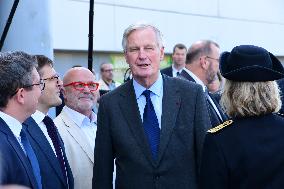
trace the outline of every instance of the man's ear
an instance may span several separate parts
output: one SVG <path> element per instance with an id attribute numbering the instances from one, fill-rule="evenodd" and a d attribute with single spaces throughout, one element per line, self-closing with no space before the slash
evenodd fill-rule
<path id="1" fill-rule="evenodd" d="M 200 64 L 200 65 L 202 68 L 203 69 L 207 70 L 209 66 L 209 63 L 205 56 L 203 56 L 199 58 Z"/>
<path id="2" fill-rule="evenodd" d="M 25 95 L 27 95 L 25 89 L 24 88 L 20 88 L 19 90 L 18 88 L 17 94 L 16 92 L 15 97 L 18 103 L 23 104 L 25 103 Z"/>
<path id="3" fill-rule="evenodd" d="M 163 46 L 160 50 L 160 60 L 161 62 L 164 58 L 164 48 Z"/>
<path id="4" fill-rule="evenodd" d="M 124 53 L 124 57 L 126 61 L 126 62 L 129 66 L 127 55 L 127 51 L 125 49 Z"/>

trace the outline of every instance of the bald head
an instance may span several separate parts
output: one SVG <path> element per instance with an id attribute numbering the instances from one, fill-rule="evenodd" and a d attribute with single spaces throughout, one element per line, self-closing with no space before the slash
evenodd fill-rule
<path id="1" fill-rule="evenodd" d="M 63 87 L 64 85 L 63 93 L 66 106 L 88 117 L 90 117 L 92 112 L 92 109 L 96 103 L 98 95 L 98 91 L 91 91 L 88 85 L 88 84 L 96 82 L 95 81 L 95 77 L 93 73 L 89 70 L 83 67 L 76 67 L 69 70 L 68 70 L 64 76 L 63 81 Z M 75 87 L 77 83 L 82 83 L 86 86 L 82 88 Z"/>
<path id="2" fill-rule="evenodd" d="M 217 72 L 219 71 L 219 58 L 220 54 L 219 49 L 219 45 L 216 43 L 210 40 L 202 40 L 196 42 L 192 44 L 187 53 L 186 58 L 186 63 L 185 67 L 189 70 L 196 76 L 206 85 L 207 85 L 213 82 L 217 76 Z"/>
<path id="3" fill-rule="evenodd" d="M 192 44 L 190 48 L 188 50 L 186 57 L 186 64 L 191 64 L 202 56 L 210 55 L 212 53 L 212 49 L 217 47 L 219 50 L 219 45 L 213 41 L 209 40 L 201 40 Z"/>
<path id="4" fill-rule="evenodd" d="M 70 84 L 68 83 L 80 81 L 88 76 L 89 77 L 94 79 L 92 80 L 95 80 L 95 76 L 89 69 L 82 67 L 76 67 L 69 69 L 65 74 L 63 78 L 63 85 Z"/>

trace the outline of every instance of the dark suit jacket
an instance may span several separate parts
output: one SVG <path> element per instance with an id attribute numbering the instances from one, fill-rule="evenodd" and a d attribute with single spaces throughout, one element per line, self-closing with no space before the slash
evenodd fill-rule
<path id="1" fill-rule="evenodd" d="M 29 139 L 37 157 L 39 162 L 41 172 L 42 182 L 43 189 L 67 189 L 68 187 L 61 170 L 59 162 L 50 145 L 44 134 L 39 127 L 32 117 L 30 117 L 24 122 L 24 126 L 26 126 Z M 63 151 L 65 161 L 67 170 L 68 181 L 70 189 L 74 189 L 74 184 L 72 172 L 71 170 L 66 156 L 63 142 L 58 132 L 57 132 L 60 139 L 61 144 Z"/>
<path id="2" fill-rule="evenodd" d="M 184 80 L 163 76 L 163 94 L 160 143 L 157 162 L 152 159 L 150 148 L 144 131 L 137 103 L 132 80 L 105 95 L 101 99 L 98 114 L 98 127 L 96 141 L 94 164 L 93 188 L 98 189 L 112 189 L 113 159 L 116 158 L 116 189 L 152 189 L 156 188 L 167 189 L 197 189 L 197 172 L 205 133 L 210 126 L 205 101 L 204 94 L 200 86 Z"/>
<path id="3" fill-rule="evenodd" d="M 278 115 L 272 114 L 267 115 L 258 117 L 250 117 L 233 120 L 232 124 L 214 133 L 210 133 L 206 136 L 200 173 L 200 189 L 279 189 L 284 187 L 284 171 L 283 167 L 284 163 L 284 119 Z"/>
<path id="4" fill-rule="evenodd" d="M 31 166 L 24 152 L 19 143 L 10 129 L 3 119 L 0 118 L 0 185 L 12 184 L 16 184 L 26 186 L 35 189 L 37 188 L 36 178 L 35 177 Z"/>
<path id="5" fill-rule="evenodd" d="M 216 111 L 210 103 L 208 99 L 207 100 L 207 107 L 209 114 L 212 127 L 214 127 L 222 123 L 222 122 L 228 119 L 228 118 L 224 113 L 221 108 L 219 104 L 216 100 L 213 94 L 209 93 L 210 98 L 211 98 L 218 110 L 223 120 L 223 121 L 221 120 L 220 119 L 217 114 Z M 195 83 L 197 82 L 184 70 L 183 70 L 180 75 L 179 77 Z"/>
<path id="6" fill-rule="evenodd" d="M 166 75 L 170 77 L 173 77 L 173 75 L 172 71 L 173 73 L 172 66 L 168 66 L 170 67 L 167 67 L 163 69 L 160 71 L 161 73 Z"/>

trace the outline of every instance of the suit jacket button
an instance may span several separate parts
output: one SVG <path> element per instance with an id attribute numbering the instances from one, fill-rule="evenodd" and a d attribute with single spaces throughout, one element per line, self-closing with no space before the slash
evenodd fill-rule
<path id="1" fill-rule="evenodd" d="M 160 179 L 160 175 L 156 175 L 155 178 L 155 180 L 159 180 Z"/>

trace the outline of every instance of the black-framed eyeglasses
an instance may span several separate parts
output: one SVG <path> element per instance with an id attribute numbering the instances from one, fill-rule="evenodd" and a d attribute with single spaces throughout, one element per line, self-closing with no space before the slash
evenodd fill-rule
<path id="1" fill-rule="evenodd" d="M 56 81 L 58 83 L 59 82 L 59 78 L 61 78 L 57 75 L 54 75 L 54 76 L 47 78 L 41 79 L 44 81 L 48 80 L 51 81 Z"/>
<path id="2" fill-rule="evenodd" d="M 99 86 L 99 83 L 95 82 L 83 83 L 85 82 L 72 82 L 70 83 L 65 85 L 62 87 L 73 86 L 74 89 L 79 91 L 83 91 L 85 89 L 86 85 L 92 93 L 93 92 L 97 90 Z"/>
<path id="3" fill-rule="evenodd" d="M 38 85 L 39 86 L 41 91 L 43 91 L 45 87 L 45 84 L 43 80 L 41 78 L 40 81 L 37 83 L 36 83 L 29 85 L 25 85 L 19 88 L 22 88 L 28 88 Z M 19 89 L 18 87 L 18 89 L 10 96 L 13 96 L 17 93 Z"/>
<path id="4" fill-rule="evenodd" d="M 219 58 L 215 58 L 208 56 L 205 57 L 211 59 L 218 61 L 219 63 Z"/>
<path id="5" fill-rule="evenodd" d="M 29 85 L 24 85 L 23 88 L 27 88 L 38 85 L 40 87 L 41 91 L 43 91 L 45 87 L 45 84 L 42 78 L 39 82 L 40 83 L 36 83 Z"/>

